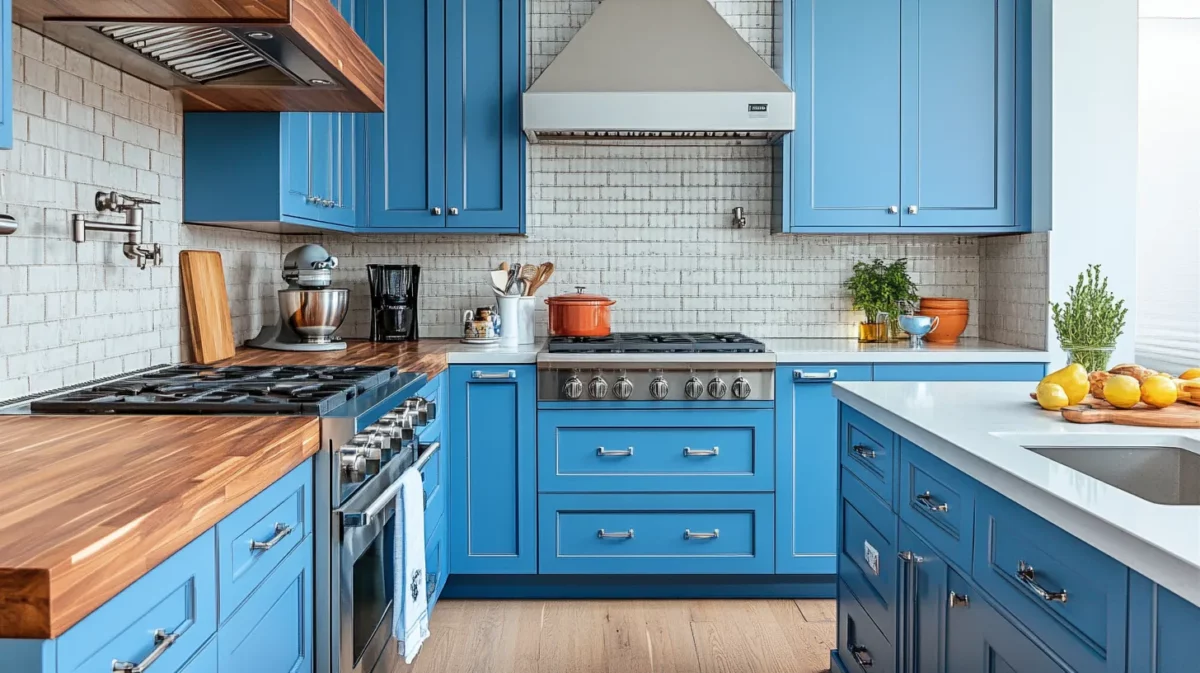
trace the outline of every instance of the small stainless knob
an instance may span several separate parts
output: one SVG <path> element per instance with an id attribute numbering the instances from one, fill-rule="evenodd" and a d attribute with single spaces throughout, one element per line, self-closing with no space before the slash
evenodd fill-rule
<path id="1" fill-rule="evenodd" d="M 434 216 L 440 216 L 442 212 L 441 208 L 439 207 L 433 207 L 430 212 Z"/>
<path id="2" fill-rule="evenodd" d="M 746 399 L 751 395 L 752 391 L 751 385 L 747 379 L 739 376 L 732 384 L 731 389 L 733 396 L 738 399 Z"/>
<path id="3" fill-rule="evenodd" d="M 895 205 L 893 205 L 888 208 L 887 212 L 890 214 L 898 214 L 899 212 L 899 207 Z"/>
<path id="4" fill-rule="evenodd" d="M 429 421 L 429 404 L 424 398 L 418 397 L 408 398 L 404 403 L 404 409 L 412 414 L 416 425 L 426 425 Z"/>
<path id="5" fill-rule="evenodd" d="M 699 399 L 703 394 L 705 389 L 702 381 L 698 378 L 693 376 L 685 384 L 684 393 L 687 398 L 693 400 Z"/>
<path id="6" fill-rule="evenodd" d="M 665 399 L 667 397 L 669 390 L 669 386 L 667 382 L 662 376 L 658 376 L 649 383 L 649 390 L 650 394 L 654 399 L 659 400 Z"/>
<path id="7" fill-rule="evenodd" d="M 632 396 L 634 388 L 632 383 L 625 376 L 621 376 L 614 384 L 614 394 L 618 399 L 627 400 Z"/>
<path id="8" fill-rule="evenodd" d="M 918 206 L 914 205 L 910 205 L 907 209 L 908 214 L 912 215 L 916 215 L 919 211 Z"/>
<path id="9" fill-rule="evenodd" d="M 714 377 L 708 384 L 708 392 L 710 396 L 719 399 L 724 397 L 728 391 L 728 386 L 723 380 L 718 377 Z"/>
<path id="10" fill-rule="evenodd" d="M 348 471 L 361 474 L 366 471 L 367 465 L 367 459 L 365 455 L 354 453 L 343 453 L 341 457 L 341 462 L 342 468 Z"/>
<path id="11" fill-rule="evenodd" d="M 607 397 L 609 385 L 601 375 L 596 375 L 591 380 L 588 385 L 589 396 L 593 399 L 602 399 Z"/>
<path id="12" fill-rule="evenodd" d="M 449 208 L 448 212 L 450 216 L 455 216 L 459 215 L 459 209 L 456 207 L 453 207 Z"/>
<path id="13" fill-rule="evenodd" d="M 563 385 L 562 392 L 565 397 L 571 400 L 577 400 L 583 395 L 583 385 L 580 379 L 576 375 L 572 375 Z"/>

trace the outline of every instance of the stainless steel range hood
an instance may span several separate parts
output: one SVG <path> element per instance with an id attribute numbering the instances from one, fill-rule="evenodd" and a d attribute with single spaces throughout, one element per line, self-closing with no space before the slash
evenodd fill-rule
<path id="1" fill-rule="evenodd" d="M 660 139 L 770 141 L 794 129 L 794 94 L 787 85 L 714 9 L 707 0 L 605 0 L 523 96 L 523 129 L 531 142 L 552 140 L 637 141 Z"/>

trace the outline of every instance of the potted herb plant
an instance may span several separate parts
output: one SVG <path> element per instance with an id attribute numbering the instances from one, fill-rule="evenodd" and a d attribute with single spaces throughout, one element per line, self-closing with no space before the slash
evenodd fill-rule
<path id="1" fill-rule="evenodd" d="M 854 264 L 852 277 L 846 281 L 845 286 L 851 296 L 853 308 L 864 312 L 865 320 L 859 325 L 859 340 L 865 342 L 887 341 L 889 337 L 889 327 L 898 317 L 901 305 L 918 300 L 917 289 L 907 272 L 907 259 L 901 259 L 888 263 L 881 259 L 876 259 L 869 263 L 862 261 Z M 896 326 L 891 329 L 898 335 L 900 329 Z"/>
<path id="2" fill-rule="evenodd" d="M 1128 309 L 1109 291 L 1107 278 L 1101 275 L 1101 265 L 1089 265 L 1084 273 L 1079 274 L 1077 283 L 1067 291 L 1067 299 L 1063 304 L 1051 303 L 1051 311 L 1060 346 L 1068 355 L 1068 364 L 1079 363 L 1090 372 L 1107 370 L 1109 360 L 1119 337 L 1123 332 Z"/>

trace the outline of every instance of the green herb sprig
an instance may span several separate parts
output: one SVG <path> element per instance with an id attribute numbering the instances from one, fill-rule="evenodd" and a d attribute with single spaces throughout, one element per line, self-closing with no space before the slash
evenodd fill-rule
<path id="1" fill-rule="evenodd" d="M 1101 265 L 1089 265 L 1084 273 L 1079 274 L 1077 283 L 1067 291 L 1067 300 L 1063 303 L 1051 303 L 1051 311 L 1060 346 L 1071 354 L 1072 362 L 1078 362 L 1090 371 L 1101 371 L 1106 369 L 1110 351 L 1096 349 L 1112 349 L 1123 332 L 1128 311 L 1124 305 L 1124 300 L 1118 300 L 1108 288 L 1108 278 L 1101 275 Z"/>
<path id="2" fill-rule="evenodd" d="M 889 264 L 880 258 L 868 263 L 862 260 L 853 266 L 853 275 L 845 282 L 845 287 L 851 296 L 854 309 L 864 311 L 866 323 L 875 323 L 880 312 L 894 317 L 898 312 L 898 305 L 902 302 L 912 302 L 918 300 L 917 287 L 912 281 L 907 272 L 907 259 L 901 258 Z"/>

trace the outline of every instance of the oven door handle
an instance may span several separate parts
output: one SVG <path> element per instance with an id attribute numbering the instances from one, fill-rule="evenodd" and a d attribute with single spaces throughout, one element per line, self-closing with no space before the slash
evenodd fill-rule
<path id="1" fill-rule="evenodd" d="M 403 479 L 398 479 L 386 489 L 370 504 L 360 512 L 342 512 L 342 522 L 344 527 L 360 527 L 367 526 L 393 503 L 403 484 Z M 425 455 L 431 455 L 440 448 L 440 442 L 433 442 L 428 448 Z"/>

